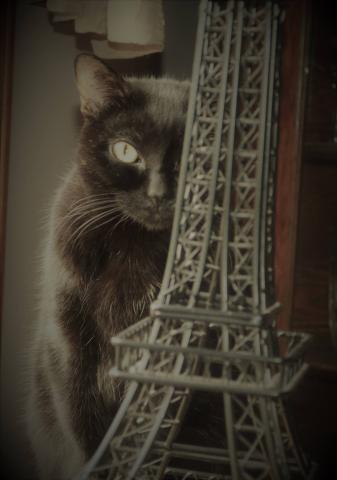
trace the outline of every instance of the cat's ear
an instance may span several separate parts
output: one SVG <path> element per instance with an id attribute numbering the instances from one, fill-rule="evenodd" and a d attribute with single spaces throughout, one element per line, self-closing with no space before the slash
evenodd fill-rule
<path id="1" fill-rule="evenodd" d="M 123 99 L 128 95 L 128 85 L 119 74 L 111 70 L 99 59 L 93 55 L 85 54 L 80 54 L 75 61 L 75 71 L 76 81 L 80 96 L 81 108 L 81 112 L 86 116 L 95 116 L 109 104 L 114 103 L 120 104 Z"/>

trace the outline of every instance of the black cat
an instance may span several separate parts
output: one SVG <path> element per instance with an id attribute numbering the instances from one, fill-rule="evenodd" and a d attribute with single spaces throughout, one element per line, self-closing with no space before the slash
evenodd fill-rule
<path id="1" fill-rule="evenodd" d="M 138 78 L 123 79 L 95 57 L 81 54 L 77 59 L 75 69 L 84 120 L 77 159 L 57 194 L 52 206 L 43 262 L 40 309 L 35 338 L 32 347 L 32 365 L 27 417 L 29 435 L 36 458 L 40 478 L 44 480 L 65 480 L 77 473 L 95 449 L 113 418 L 124 392 L 106 375 L 111 365 L 110 337 L 148 314 L 150 302 L 156 297 L 165 264 L 175 199 L 177 176 L 187 107 L 189 84 L 172 79 Z"/>

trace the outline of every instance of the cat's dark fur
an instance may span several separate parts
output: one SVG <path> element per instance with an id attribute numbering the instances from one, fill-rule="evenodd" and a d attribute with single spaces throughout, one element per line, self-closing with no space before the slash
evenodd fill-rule
<path id="1" fill-rule="evenodd" d="M 84 120 L 77 159 L 56 196 L 51 213 L 43 263 L 40 314 L 33 346 L 31 384 L 27 417 L 30 438 L 36 456 L 40 478 L 44 480 L 67 480 L 79 470 L 88 456 L 92 454 L 113 418 L 123 393 L 107 374 L 111 361 L 110 337 L 146 315 L 159 287 L 165 263 L 173 213 L 178 166 L 181 152 L 188 93 L 188 83 L 167 79 L 123 79 L 94 57 L 82 54 L 76 61 L 76 75 Z M 125 142 L 135 148 L 140 157 L 133 163 L 126 163 L 115 156 L 113 148 L 119 142 Z"/>

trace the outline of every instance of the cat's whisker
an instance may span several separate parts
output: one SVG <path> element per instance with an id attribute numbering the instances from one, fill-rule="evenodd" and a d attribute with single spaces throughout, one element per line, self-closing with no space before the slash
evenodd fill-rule
<path id="1" fill-rule="evenodd" d="M 79 201 L 75 202 L 71 204 L 71 208 L 73 209 L 83 205 L 96 204 L 107 202 L 115 203 L 116 201 L 116 199 L 112 198 L 102 198 L 98 199 L 92 198 L 94 199 L 82 199 Z"/>
<path id="2" fill-rule="evenodd" d="M 116 199 L 112 197 L 112 198 L 91 199 L 82 199 L 70 205 L 69 212 L 74 211 L 80 208 L 83 208 L 88 207 L 92 205 L 98 205 L 107 204 L 116 205 L 117 203 Z"/>
<path id="3" fill-rule="evenodd" d="M 106 199 L 102 200 L 93 200 L 85 202 L 79 203 L 76 205 L 72 204 L 64 217 L 65 218 L 71 217 L 78 214 L 84 212 L 82 211 L 87 212 L 94 208 L 99 207 L 107 207 L 109 206 L 118 208 L 117 207 L 117 202 L 112 199 Z"/>
<path id="4" fill-rule="evenodd" d="M 73 248 L 82 236 L 83 237 L 89 230 L 90 230 L 91 226 L 96 224 L 101 218 L 104 218 L 109 215 L 105 215 L 97 219 L 98 218 L 92 219 L 91 218 L 90 222 L 86 222 L 86 225 L 81 225 L 74 233 L 70 238 L 70 242 L 73 243 Z"/>
<path id="5" fill-rule="evenodd" d="M 100 228 L 105 225 L 112 222 L 114 220 L 119 217 L 119 215 L 115 215 L 110 218 L 107 220 L 96 225 L 95 224 L 97 220 L 101 220 L 112 213 L 114 213 L 109 211 L 104 215 L 102 214 L 94 219 L 96 221 L 93 221 L 83 229 L 79 232 L 74 241 L 74 245 L 78 241 L 80 237 L 86 233 L 88 233 L 99 228 Z M 131 220 L 129 216 L 125 214 L 123 214 L 121 218 L 119 220 L 114 226 L 113 230 L 119 225 L 123 222 L 129 221 Z M 93 228 L 89 227 L 93 226 Z"/>
<path id="6" fill-rule="evenodd" d="M 92 231 L 105 225 L 114 220 L 114 219 L 118 217 L 116 216 L 102 223 L 89 230 Z M 118 225 L 127 220 L 129 220 L 129 218 L 127 215 L 123 214 L 123 215 L 117 223 L 115 224 L 113 229 L 115 229 Z"/>
<path id="7" fill-rule="evenodd" d="M 70 205 L 75 206 L 76 206 L 93 202 L 98 202 L 105 201 L 116 202 L 115 194 L 110 196 L 98 197 L 93 196 L 91 197 L 83 197 Z"/>
<path id="8" fill-rule="evenodd" d="M 128 215 L 124 213 L 120 220 L 115 224 L 113 229 L 114 231 L 117 227 L 119 225 L 123 222 L 130 221 L 131 219 Z"/>
<path id="9" fill-rule="evenodd" d="M 86 208 L 80 209 L 78 208 L 64 216 L 62 220 L 62 225 L 66 224 L 68 228 L 72 228 L 81 222 L 81 225 L 77 226 L 79 228 L 85 224 L 82 220 L 90 219 L 91 215 L 95 217 L 93 218 L 97 218 L 97 212 L 103 211 L 103 213 L 106 211 L 110 213 L 114 213 L 120 210 L 114 205 L 107 204 L 105 205 L 98 206 L 95 208 Z M 92 214 L 95 213 L 95 215 Z"/>
<path id="10" fill-rule="evenodd" d="M 68 219 L 70 218 L 83 216 L 95 212 L 103 210 L 110 206 L 114 208 L 117 212 L 119 209 L 118 207 L 107 202 L 103 204 L 99 205 L 86 206 L 82 206 L 78 208 L 73 211 L 69 211 L 64 217 L 64 219 Z"/>
<path id="11" fill-rule="evenodd" d="M 74 205 L 75 206 L 76 204 L 87 201 L 95 200 L 95 199 L 99 200 L 103 198 L 112 199 L 114 199 L 115 195 L 115 193 L 102 193 L 98 194 L 91 194 L 80 198 L 71 205 Z"/>
<path id="12" fill-rule="evenodd" d="M 73 233 L 70 238 L 70 241 L 74 241 L 76 243 L 77 239 L 82 235 L 84 234 L 87 229 L 101 219 L 104 218 L 112 213 L 108 210 L 98 215 L 93 216 L 83 223 L 81 223 L 78 227 Z"/>
<path id="13" fill-rule="evenodd" d="M 89 219 L 78 227 L 73 234 L 70 239 L 74 244 L 75 245 L 81 236 L 82 236 L 86 233 L 95 229 L 119 217 L 121 215 L 112 215 L 117 212 L 116 211 L 115 209 L 110 209 L 106 211 Z M 112 217 L 108 219 L 108 221 L 98 225 L 93 228 L 90 227 L 94 225 L 95 225 L 97 222 L 108 216 Z"/>
<path id="14" fill-rule="evenodd" d="M 88 218 L 87 214 L 81 214 L 77 215 L 72 218 L 64 218 L 63 220 L 63 224 L 66 224 L 67 229 L 71 232 L 72 231 L 71 236 L 70 234 L 69 240 L 71 241 L 76 234 L 88 223 L 86 222 L 90 222 L 98 216 Z"/>

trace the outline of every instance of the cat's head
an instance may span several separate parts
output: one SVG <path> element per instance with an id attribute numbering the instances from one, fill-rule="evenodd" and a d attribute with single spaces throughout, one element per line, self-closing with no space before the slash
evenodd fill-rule
<path id="1" fill-rule="evenodd" d="M 113 195 L 114 208 L 120 211 L 121 215 L 149 230 L 162 230 L 170 228 L 173 216 L 178 171 L 181 153 L 188 99 L 189 83 L 170 79 L 140 78 L 123 78 L 94 56 L 83 54 L 77 58 L 75 64 L 76 80 L 80 95 L 82 113 L 85 121 L 82 130 L 78 160 L 80 172 L 91 195 Z"/>

